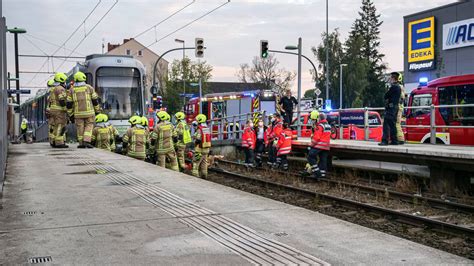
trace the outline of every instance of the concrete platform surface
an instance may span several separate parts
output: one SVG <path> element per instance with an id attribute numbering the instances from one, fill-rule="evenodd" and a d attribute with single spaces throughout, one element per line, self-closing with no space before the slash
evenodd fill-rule
<path id="1" fill-rule="evenodd" d="M 302 264 L 363 264 L 378 265 L 401 264 L 469 264 L 473 261 L 317 213 L 226 187 L 108 152 L 97 150 L 80 150 L 73 148 L 62 150 L 52 149 L 46 144 L 23 144 L 10 146 L 7 173 L 0 212 L 0 264 L 27 264 L 30 258 L 50 256 L 53 264 L 177 264 L 181 265 Z"/>
<path id="2" fill-rule="evenodd" d="M 401 153 L 419 155 L 438 157 L 453 158 L 474 160 L 474 148 L 470 146 L 446 145 L 416 144 L 408 144 L 393 146 L 392 145 L 386 146 L 378 146 L 378 142 L 350 140 L 341 140 L 337 139 L 335 140 L 331 140 L 331 148 L 350 149 L 379 152 Z M 297 140 L 293 140 L 293 145 L 307 146 L 311 143 L 310 138 L 300 138 Z"/>

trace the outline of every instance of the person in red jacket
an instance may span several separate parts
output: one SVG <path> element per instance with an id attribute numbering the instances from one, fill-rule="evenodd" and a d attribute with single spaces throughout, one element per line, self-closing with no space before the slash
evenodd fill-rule
<path id="1" fill-rule="evenodd" d="M 255 128 L 256 139 L 255 158 L 256 167 L 262 167 L 262 154 L 263 154 L 265 150 L 265 146 L 267 145 L 268 141 L 267 129 L 264 123 L 262 118 L 261 117 L 258 121 L 257 125 Z"/>
<path id="2" fill-rule="evenodd" d="M 326 176 L 327 166 L 327 160 L 329 153 L 330 147 L 330 143 L 331 127 L 326 118 L 326 116 L 324 113 L 320 113 L 318 123 L 314 128 L 313 133 L 311 139 L 311 147 L 308 156 L 308 162 L 311 166 L 311 171 L 315 179 L 323 178 Z M 318 156 L 319 158 L 319 164 L 318 161 Z"/>
<path id="3" fill-rule="evenodd" d="M 277 152 L 276 143 L 278 139 L 278 137 L 283 131 L 283 121 L 280 115 L 281 114 L 275 113 L 272 120 L 272 130 L 270 136 L 269 134 L 269 139 L 271 139 L 269 153 L 269 160 L 272 166 L 273 167 L 277 167 Z"/>
<path id="4" fill-rule="evenodd" d="M 287 155 L 291 152 L 292 146 L 292 131 L 289 127 L 288 124 L 284 123 L 283 128 L 280 132 L 280 133 L 277 137 L 277 142 L 276 146 L 277 152 L 276 167 L 274 168 L 277 168 L 281 166 L 283 170 L 288 170 L 288 164 Z"/>
<path id="5" fill-rule="evenodd" d="M 256 144 L 256 135 L 253 126 L 253 122 L 250 120 L 248 120 L 244 129 L 243 135 L 242 138 L 242 146 L 244 150 L 245 154 L 245 164 L 248 168 L 249 167 L 253 166 L 254 154 L 254 152 Z"/>
<path id="6" fill-rule="evenodd" d="M 266 143 L 265 141 L 265 146 L 268 152 L 268 157 L 267 164 L 268 166 L 272 166 L 275 161 L 275 159 L 273 151 L 273 142 L 274 140 L 272 136 L 273 126 L 274 117 L 269 118 L 269 122 L 267 127 L 266 128 L 265 133 Z"/>

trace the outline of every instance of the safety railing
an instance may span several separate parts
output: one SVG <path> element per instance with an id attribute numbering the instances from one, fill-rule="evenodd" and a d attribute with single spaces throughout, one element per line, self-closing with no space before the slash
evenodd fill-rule
<path id="1" fill-rule="evenodd" d="M 231 139 L 238 139 L 243 131 L 246 121 L 253 118 L 257 115 L 264 119 L 265 124 L 267 124 L 268 118 L 265 111 L 256 112 L 218 118 L 211 120 L 210 124 L 213 134 L 213 138 L 216 140 Z M 401 128 L 429 128 L 430 138 L 430 144 L 436 144 L 436 137 L 437 129 L 443 128 L 444 129 L 454 128 L 463 129 L 474 129 L 474 126 L 468 125 L 453 125 L 437 124 L 436 118 L 441 116 L 436 116 L 436 110 L 442 108 L 463 108 L 464 110 L 468 108 L 474 108 L 474 104 L 459 104 L 455 105 L 444 105 L 414 106 L 404 107 L 403 110 L 429 110 L 429 124 L 425 125 L 410 125 L 402 124 Z M 338 138 L 341 139 L 344 137 L 344 129 L 346 128 L 355 127 L 363 129 L 363 140 L 369 141 L 370 139 L 371 128 L 382 128 L 383 124 L 381 119 L 380 124 L 374 125 L 369 123 L 371 112 L 382 112 L 386 109 L 382 107 L 366 107 L 362 108 L 358 108 L 336 109 L 331 112 L 342 112 L 361 111 L 363 114 L 363 125 L 344 124 L 341 120 L 341 115 L 338 116 L 338 123 L 334 125 L 338 133 Z M 305 127 L 309 127 L 310 125 L 297 120 L 291 126 L 300 130 Z M 298 117 L 298 113 L 295 111 L 293 118 Z M 351 138 L 351 132 L 348 133 L 349 139 Z"/>
<path id="2" fill-rule="evenodd" d="M 6 57 L 6 22 L 0 11 L 0 73 L 0 195 L 2 191 L 5 174 L 5 170 L 7 157 L 8 139 L 8 130 L 9 128 L 7 116 L 8 110 L 8 103 L 7 82 L 7 77 L 6 68 L 7 64 Z"/>

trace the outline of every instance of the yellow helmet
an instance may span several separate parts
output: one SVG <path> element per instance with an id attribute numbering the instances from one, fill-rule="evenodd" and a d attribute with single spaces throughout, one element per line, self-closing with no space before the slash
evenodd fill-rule
<path id="1" fill-rule="evenodd" d="M 144 116 L 142 116 L 141 119 L 141 125 L 145 127 L 148 127 L 148 118 Z"/>
<path id="2" fill-rule="evenodd" d="M 207 119 L 207 118 L 204 114 L 200 114 L 196 116 L 196 121 L 199 123 L 205 123 Z"/>
<path id="3" fill-rule="evenodd" d="M 79 71 L 75 73 L 74 76 L 74 81 L 77 82 L 82 82 L 86 81 L 86 76 L 83 72 Z"/>
<path id="4" fill-rule="evenodd" d="M 105 114 L 98 114 L 97 116 L 96 114 L 95 121 L 97 123 L 104 123 L 108 120 L 108 116 Z"/>
<path id="5" fill-rule="evenodd" d="M 159 121 L 168 121 L 170 118 L 169 114 L 165 111 L 160 111 L 157 113 L 157 117 L 161 120 Z"/>
<path id="6" fill-rule="evenodd" d="M 185 114 L 182 112 L 177 112 L 175 115 L 176 119 L 179 120 L 183 120 L 185 118 Z"/>
<path id="7" fill-rule="evenodd" d="M 49 87 L 53 87 L 55 82 L 54 79 L 50 79 L 49 81 L 48 79 L 47 86 Z"/>
<path id="8" fill-rule="evenodd" d="M 141 124 L 141 117 L 136 115 L 132 116 L 129 120 L 129 122 L 132 126 L 133 125 Z"/>
<path id="9" fill-rule="evenodd" d="M 62 83 L 66 82 L 67 78 L 67 76 L 62 72 L 57 72 L 54 77 L 54 81 L 57 82 Z"/>
<path id="10" fill-rule="evenodd" d="M 317 120 L 319 117 L 319 112 L 317 110 L 313 110 L 310 114 L 310 119 L 315 120 Z"/>

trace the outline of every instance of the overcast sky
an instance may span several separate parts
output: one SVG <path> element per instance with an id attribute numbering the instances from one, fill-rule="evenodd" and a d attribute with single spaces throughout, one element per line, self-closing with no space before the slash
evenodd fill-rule
<path id="1" fill-rule="evenodd" d="M 298 36 L 303 38 L 303 54 L 313 58 L 310 48 L 321 43 L 321 34 L 325 29 L 325 0 L 231 0 L 231 2 L 209 15 L 150 47 L 154 51 L 159 54 L 178 45 L 173 39 L 177 38 L 184 39 L 190 45 L 194 45 L 194 37 L 204 37 L 206 47 L 205 60 L 214 67 L 213 81 L 236 81 L 236 72 L 240 64 L 250 62 L 254 56 L 259 55 L 259 40 L 264 39 L 268 40 L 270 49 L 283 49 L 285 45 L 296 44 Z M 20 54 L 51 54 L 58 48 L 52 44 L 61 45 L 80 24 L 99 1 L 95 0 L 3 0 L 3 14 L 6 18 L 8 27 L 23 27 L 29 32 L 19 38 Z M 124 38 L 134 37 L 187 4 L 193 0 L 118 0 L 118 3 L 87 37 L 77 49 L 74 55 L 79 56 L 102 52 L 102 42 L 121 43 Z M 453 2 L 453 0 L 373 0 L 384 22 L 381 29 L 381 50 L 386 56 L 385 60 L 391 70 L 399 70 L 403 69 L 403 16 Z M 151 31 L 136 39 L 146 46 L 227 1 L 225 0 L 197 0 L 192 5 Z M 344 41 L 360 8 L 361 0 L 329 0 L 329 26 L 330 32 L 338 27 Z M 102 0 L 92 15 L 70 40 L 64 45 L 68 49 L 73 49 L 113 4 L 116 0 Z M 61 64 L 62 60 L 47 61 L 43 58 L 20 58 L 21 71 L 53 71 Z M 21 74 L 21 86 L 44 86 L 49 76 L 42 74 Z M 277 55 L 281 66 L 289 70 L 295 71 L 297 66 L 296 56 Z M 8 70 L 14 73 L 14 61 L 13 38 L 8 33 Z M 308 64 L 303 62 L 303 91 L 313 87 Z M 75 63 L 71 58 L 58 70 L 68 72 Z M 166 60 L 179 59 L 182 55 L 178 52 L 167 55 Z M 61 49 L 56 55 L 70 55 L 70 50 Z M 187 53 L 194 59 L 194 53 Z M 294 87 L 296 92 L 296 81 Z"/>

